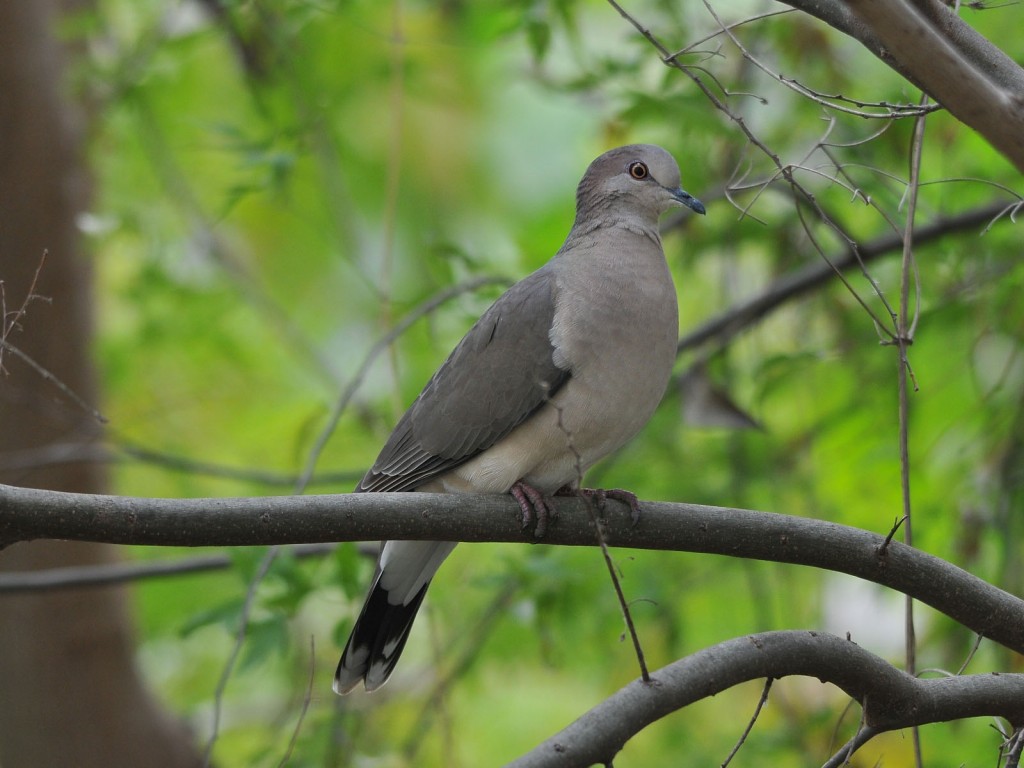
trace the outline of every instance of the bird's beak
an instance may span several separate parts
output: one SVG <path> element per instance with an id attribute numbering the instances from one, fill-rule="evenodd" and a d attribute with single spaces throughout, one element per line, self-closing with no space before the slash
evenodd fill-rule
<path id="1" fill-rule="evenodd" d="M 705 215 L 706 209 L 703 203 L 682 189 L 678 188 L 673 190 L 669 190 L 674 200 L 689 208 L 698 214 Z"/>

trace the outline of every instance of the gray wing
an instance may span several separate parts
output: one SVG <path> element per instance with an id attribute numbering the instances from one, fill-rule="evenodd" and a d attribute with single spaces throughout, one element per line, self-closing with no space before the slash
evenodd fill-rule
<path id="1" fill-rule="evenodd" d="M 554 321 L 554 274 L 546 266 L 512 286 L 483 314 L 442 365 L 398 423 L 371 469 L 357 486 L 357 492 L 408 491 L 456 467 L 490 447 L 530 416 L 568 380 L 570 372 L 555 365 L 549 333 Z"/>

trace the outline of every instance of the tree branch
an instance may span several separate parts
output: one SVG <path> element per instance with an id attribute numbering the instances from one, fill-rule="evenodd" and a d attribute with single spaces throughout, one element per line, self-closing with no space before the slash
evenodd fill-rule
<path id="1" fill-rule="evenodd" d="M 109 587 L 147 579 L 175 577 L 228 569 L 235 563 L 228 554 L 213 554 L 190 557 L 150 561 L 118 562 L 93 565 L 71 566 L 19 572 L 0 572 L 0 596 L 7 594 L 83 588 Z M 299 559 L 324 556 L 334 551 L 336 545 L 332 543 L 293 545 L 290 550 L 291 556 Z"/>
<path id="2" fill-rule="evenodd" d="M 1024 70 L 997 47 L 975 31 L 951 11 L 934 0 L 852 0 L 845 2 L 822 0 L 782 0 L 787 4 L 804 11 L 857 40 L 881 60 L 926 92 L 962 122 L 977 131 L 1020 170 L 1024 172 Z"/>
<path id="3" fill-rule="evenodd" d="M 788 301 L 803 295 L 833 278 L 837 269 L 841 271 L 855 269 L 886 254 L 899 252 L 903 246 L 900 233 L 889 233 L 858 247 L 857 252 L 850 248 L 826 261 L 816 261 L 779 278 L 761 293 L 708 320 L 682 337 L 677 346 L 678 353 L 695 348 L 713 339 L 722 344 Z M 1002 201 L 993 201 L 987 204 L 954 216 L 937 218 L 915 230 L 915 244 L 920 246 L 950 234 L 975 229 L 1006 212 L 1015 204 Z"/>
<path id="4" fill-rule="evenodd" d="M 659 718 L 749 680 L 797 675 L 814 677 L 837 686 L 863 705 L 865 726 L 874 733 L 917 725 L 981 716 L 1003 716 L 1016 725 L 1024 719 L 1024 674 L 985 674 L 922 680 L 910 676 L 848 640 L 824 633 L 795 630 L 763 633 L 730 640 L 698 652 L 654 672 L 651 685 L 636 680 L 590 710 L 572 724 L 506 767 L 511 768 L 569 768 L 610 763 L 629 738 Z"/>
<path id="5" fill-rule="evenodd" d="M 521 530 L 519 506 L 506 495 L 395 493 L 351 494 L 251 498 L 163 499 L 61 493 L 0 485 L 0 547 L 24 540 L 51 538 L 165 546 L 235 546 L 389 539 L 536 543 L 531 532 Z M 632 525 L 627 506 L 609 500 L 608 513 L 600 522 L 607 546 L 698 552 L 805 565 L 845 573 L 889 587 L 932 606 L 975 632 L 1024 654 L 1024 601 L 936 557 L 893 541 L 884 548 L 885 536 L 824 521 L 756 511 L 677 503 L 643 502 L 640 523 Z M 597 541 L 585 499 L 558 498 L 558 516 L 550 521 L 543 544 L 592 547 Z"/>

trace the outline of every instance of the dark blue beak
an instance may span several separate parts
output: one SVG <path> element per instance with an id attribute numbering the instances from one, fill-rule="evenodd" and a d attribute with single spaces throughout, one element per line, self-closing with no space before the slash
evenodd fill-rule
<path id="1" fill-rule="evenodd" d="M 673 198 L 696 213 L 701 215 L 705 215 L 706 209 L 702 202 L 682 189 L 678 188 L 671 191 Z"/>

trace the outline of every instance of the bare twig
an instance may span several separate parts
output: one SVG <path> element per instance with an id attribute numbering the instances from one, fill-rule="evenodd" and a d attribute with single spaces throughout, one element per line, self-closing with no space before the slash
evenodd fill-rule
<path id="1" fill-rule="evenodd" d="M 254 576 L 249 585 L 241 608 L 235 642 L 222 670 L 215 692 L 210 736 L 207 742 L 203 758 L 204 768 L 211 766 L 212 753 L 219 736 L 219 730 L 225 692 L 245 639 L 247 632 L 249 620 L 255 601 L 258 587 L 276 558 L 279 548 L 276 544 L 270 547 L 261 561 Z"/>
<path id="2" fill-rule="evenodd" d="M 767 700 L 773 681 L 772 677 L 766 678 L 762 692 L 754 712 L 739 739 L 726 758 L 721 764 L 721 768 L 726 768 L 743 745 L 757 720 Z"/>
<path id="3" fill-rule="evenodd" d="M 822 768 L 840 768 L 843 766 L 848 766 L 852 757 L 857 750 L 881 732 L 864 724 L 862 714 L 861 726 L 852 738 L 845 744 L 828 760 L 823 764 Z"/>
<path id="4" fill-rule="evenodd" d="M 21 304 L 17 309 L 8 311 L 7 306 L 6 293 L 4 281 L 0 279 L 0 341 L 7 342 L 12 331 L 20 326 L 20 322 L 27 313 L 29 304 L 36 299 L 49 301 L 50 300 L 37 294 L 36 289 L 41 272 L 48 252 L 44 250 Z M 0 373 L 4 373 L 3 360 L 3 352 L 6 346 L 0 345 Z"/>
<path id="5" fill-rule="evenodd" d="M 910 167 L 901 272 L 899 314 L 894 318 L 896 327 L 895 344 L 897 349 L 898 403 L 898 447 L 900 459 L 900 472 L 904 541 L 907 546 L 913 546 L 909 443 L 909 418 L 908 377 L 911 373 L 908 350 L 913 341 L 914 328 L 917 321 L 917 310 L 914 319 L 910 318 L 910 286 L 912 279 L 920 291 L 914 255 L 914 222 L 917 206 L 925 124 L 925 116 L 916 118 L 910 153 Z M 908 674 L 916 674 L 916 639 L 913 598 L 907 597 L 905 601 L 905 644 L 906 666 Z M 919 730 L 916 726 L 911 729 L 916 767 L 922 768 L 923 764 Z M 928 97 L 922 96 L 922 104 Z M 921 303 L 918 295 L 917 307 Z"/>
<path id="6" fill-rule="evenodd" d="M 110 446 L 88 442 L 50 443 L 40 448 L 0 453 L 0 469 L 10 471 L 86 462 L 111 464 L 131 460 L 171 472 L 179 472 L 197 476 L 208 476 L 273 487 L 294 488 L 299 479 L 297 474 L 273 470 L 227 465 L 159 451 L 120 438 L 108 431 Z M 309 486 L 351 486 L 364 474 L 363 470 L 338 470 L 319 473 L 310 478 Z"/>
<path id="7" fill-rule="evenodd" d="M 373 344 L 354 375 L 341 392 L 322 430 L 310 451 L 306 466 L 297 483 L 297 487 L 300 491 L 309 483 L 321 454 L 349 403 L 377 357 L 417 321 L 435 310 L 444 303 L 462 294 L 471 292 L 487 285 L 500 284 L 507 284 L 507 279 L 490 276 L 483 276 L 445 289 L 432 296 L 407 313 L 395 326 Z"/>
<path id="8" fill-rule="evenodd" d="M 787 10 L 778 10 L 765 12 L 753 15 L 732 23 L 693 42 L 671 54 L 672 58 L 680 57 L 694 52 L 697 47 L 721 35 L 745 25 L 751 23 L 778 16 L 785 15 L 792 13 L 793 9 Z"/>
<path id="9" fill-rule="evenodd" d="M 859 260 L 867 263 L 888 254 L 896 252 L 902 248 L 902 235 L 892 234 L 884 236 L 838 255 L 828 255 L 828 263 L 813 263 L 780 278 L 759 294 L 708 320 L 682 337 L 677 346 L 678 352 L 694 349 L 713 340 L 723 345 L 740 332 L 793 299 L 801 297 L 832 278 L 835 269 L 845 271 L 858 266 Z M 994 201 L 953 217 L 937 219 L 915 231 L 915 239 L 919 246 L 950 234 L 970 231 L 991 222 L 1007 210 L 1007 204 L 1002 201 Z"/>
<path id="10" fill-rule="evenodd" d="M 315 639 L 311 634 L 310 639 L 309 653 L 310 665 L 306 688 L 298 719 L 292 733 L 287 749 L 280 762 L 278 768 L 282 768 L 287 765 L 293 752 L 312 698 L 312 692 L 316 675 Z"/>
<path id="11" fill-rule="evenodd" d="M 979 649 L 984 637 L 982 634 L 977 634 L 974 644 L 955 674 L 958 675 L 962 675 L 976 654 Z"/>
<path id="12" fill-rule="evenodd" d="M 586 496 L 585 499 L 604 561 L 608 570 L 623 617 L 626 628 L 635 652 L 642 680 L 646 683 L 650 683 L 650 677 L 642 645 L 627 601 L 617 572 L 606 541 L 602 532 L 602 524 L 596 515 L 594 500 Z"/>
<path id="13" fill-rule="evenodd" d="M 1006 742 L 1003 752 L 1006 757 L 1006 761 L 1005 768 L 1019 768 L 1021 757 L 1024 752 L 1024 728 L 1018 727 Z"/>
<path id="14" fill-rule="evenodd" d="M 75 566 L 18 572 L 0 572 L 0 595 L 57 590 L 114 586 L 157 578 L 177 577 L 203 573 L 230 568 L 233 562 L 227 554 L 217 554 L 151 562 L 120 562 L 81 566 Z M 296 558 L 320 557 L 332 553 L 338 546 L 332 543 L 290 545 L 289 551 Z"/>
<path id="15" fill-rule="evenodd" d="M 659 53 L 665 65 L 676 69 L 691 79 L 715 108 L 727 116 L 738 128 L 750 144 L 765 155 L 776 169 L 770 178 L 762 183 L 766 185 L 777 178 L 782 179 L 792 190 L 794 195 L 814 211 L 817 218 L 854 252 L 858 252 L 858 244 L 843 231 L 827 214 L 810 191 L 797 180 L 795 170 L 802 170 L 798 164 L 786 163 L 758 137 L 743 118 L 728 107 L 707 85 L 699 75 L 694 73 L 693 68 L 678 62 L 652 32 L 622 8 L 616 0 L 608 0 L 609 4 L 647 40 Z M 887 307 L 885 297 L 874 282 L 868 279 L 877 298 Z M 863 307 L 868 307 L 845 279 L 844 284 Z M 717 19 L 714 9 L 707 5 L 710 14 Z M 824 251 L 815 243 L 819 253 L 824 257 Z"/>
<path id="16" fill-rule="evenodd" d="M 25 363 L 31 368 L 44 380 L 52 384 L 73 403 L 99 423 L 104 424 L 108 421 L 98 410 L 89 405 L 65 383 L 55 375 L 17 347 L 4 339 L 0 339 L 0 350 L 6 350 Z"/>
<path id="17" fill-rule="evenodd" d="M 883 543 L 878 552 L 879 557 L 884 557 L 887 553 L 888 548 L 896 533 L 903 525 L 907 521 L 906 514 L 895 521 L 894 522 L 885 538 Z"/>
<path id="18" fill-rule="evenodd" d="M 10 342 L 9 338 L 14 330 L 19 329 L 31 303 L 38 300 L 49 302 L 49 298 L 40 295 L 36 292 L 40 276 L 45 263 L 47 252 L 43 251 L 22 301 L 16 310 L 7 310 L 7 298 L 4 283 L 0 279 L 0 375 L 7 372 L 3 363 L 4 351 L 8 352 L 26 364 L 44 380 L 50 382 L 72 402 L 98 422 L 102 424 L 107 422 L 106 418 L 96 409 L 88 405 L 83 399 L 58 377 L 26 353 Z"/>
<path id="19" fill-rule="evenodd" d="M 555 405 L 558 427 L 565 436 L 568 448 L 574 457 L 577 483 L 577 495 L 584 501 L 593 526 L 594 533 L 616 595 L 623 617 L 627 632 L 630 637 L 638 663 L 642 680 L 649 683 L 650 679 L 641 642 L 615 566 L 602 531 L 602 527 L 595 508 L 593 495 L 582 492 L 583 472 L 580 455 L 574 444 L 571 433 L 563 422 L 563 410 Z"/>
<path id="20" fill-rule="evenodd" d="M 921 115 L 936 110 L 938 106 L 902 105 L 858 102 L 856 107 L 846 106 L 841 102 L 856 103 L 841 96 L 825 96 L 803 85 L 793 78 L 788 78 L 776 72 L 755 56 L 742 44 L 733 32 L 737 24 L 725 24 L 709 2 L 705 1 L 705 7 L 719 26 L 720 33 L 726 35 L 743 57 L 766 75 L 824 108 L 863 118 L 880 118 L 889 120 Z M 865 111 L 864 106 L 873 107 L 879 111 Z"/>

